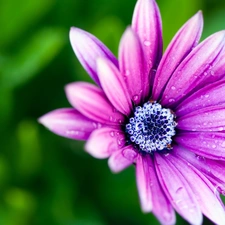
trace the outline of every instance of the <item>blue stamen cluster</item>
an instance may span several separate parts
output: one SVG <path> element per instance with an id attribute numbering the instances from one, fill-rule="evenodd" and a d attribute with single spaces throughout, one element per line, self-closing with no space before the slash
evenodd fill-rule
<path id="1" fill-rule="evenodd" d="M 172 138 L 175 134 L 176 123 L 174 120 L 175 116 L 170 109 L 163 108 L 159 103 L 153 102 L 148 102 L 141 106 L 137 106 L 134 112 L 134 116 L 129 119 L 129 123 L 127 123 L 125 127 L 125 131 L 128 137 L 128 142 L 131 142 L 142 151 L 149 153 L 156 151 L 168 150 L 171 149 Z"/>

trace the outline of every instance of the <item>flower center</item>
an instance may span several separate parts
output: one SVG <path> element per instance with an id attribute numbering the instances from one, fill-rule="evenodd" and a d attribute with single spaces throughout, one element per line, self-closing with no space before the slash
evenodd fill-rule
<path id="1" fill-rule="evenodd" d="M 128 143 L 132 143 L 140 150 L 149 153 L 156 151 L 168 150 L 171 149 L 172 138 L 175 134 L 176 123 L 174 120 L 175 116 L 170 109 L 163 108 L 159 103 L 153 102 L 147 102 L 142 106 L 137 106 L 134 111 L 134 116 L 129 118 L 129 123 L 126 124 L 125 129 L 126 135 L 127 133 Z"/>

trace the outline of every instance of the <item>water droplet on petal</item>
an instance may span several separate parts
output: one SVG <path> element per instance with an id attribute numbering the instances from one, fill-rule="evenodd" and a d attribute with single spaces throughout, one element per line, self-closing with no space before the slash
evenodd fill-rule
<path id="1" fill-rule="evenodd" d="M 170 103 L 175 102 L 175 99 L 172 98 L 170 99 L 169 100 Z"/>
<path id="2" fill-rule="evenodd" d="M 130 71 L 128 70 L 126 70 L 125 73 L 126 76 L 129 76 L 130 75 Z"/>
<path id="3" fill-rule="evenodd" d="M 111 137 L 114 137 L 115 135 L 114 131 L 111 131 L 110 133 Z"/>
<path id="4" fill-rule="evenodd" d="M 145 41 L 144 42 L 145 47 L 146 46 L 150 46 L 151 44 L 151 42 L 147 40 Z"/>
<path id="5" fill-rule="evenodd" d="M 137 101 L 139 97 L 138 95 L 134 95 L 133 98 L 134 101 Z"/>
<path id="6" fill-rule="evenodd" d="M 173 86 L 172 85 L 171 90 L 175 90 L 176 88 L 177 87 Z"/>

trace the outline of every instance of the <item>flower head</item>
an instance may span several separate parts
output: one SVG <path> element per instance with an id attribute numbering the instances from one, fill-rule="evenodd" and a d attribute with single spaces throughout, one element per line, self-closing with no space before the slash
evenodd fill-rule
<path id="1" fill-rule="evenodd" d="M 88 153 L 97 158 L 109 158 L 109 166 L 113 172 L 118 172 L 133 164 L 136 168 L 137 187 L 143 212 L 153 212 L 162 224 L 170 225 L 175 223 L 175 210 L 191 224 L 198 225 L 202 223 L 203 214 L 216 224 L 225 224 L 225 213 L 223 204 L 219 197 L 219 193 L 224 193 L 225 175 L 225 101 L 223 96 L 225 92 L 225 31 L 215 33 L 199 44 L 203 25 L 202 13 L 200 11 L 184 24 L 174 37 L 162 57 L 162 40 L 161 17 L 156 2 L 152 0 L 138 0 L 133 15 L 132 26 L 127 28 L 122 37 L 119 48 L 119 56 L 117 60 L 107 47 L 91 34 L 77 28 L 72 28 L 70 32 L 70 39 L 74 52 L 83 66 L 97 85 L 83 82 L 72 83 L 66 86 L 66 95 L 73 108 L 66 108 L 53 111 L 41 117 L 39 121 L 56 134 L 78 140 L 87 140 L 85 148 Z"/>

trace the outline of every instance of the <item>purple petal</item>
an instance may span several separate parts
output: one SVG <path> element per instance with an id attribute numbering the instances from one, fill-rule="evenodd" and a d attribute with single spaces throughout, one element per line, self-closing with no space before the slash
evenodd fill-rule
<path id="1" fill-rule="evenodd" d="M 117 110 L 126 115 L 130 115 L 132 108 L 132 103 L 125 83 L 119 71 L 109 60 L 101 58 L 97 60 L 97 66 L 99 78 L 103 89 L 107 97 Z"/>
<path id="2" fill-rule="evenodd" d="M 219 61 L 217 63 L 214 67 L 212 71 L 211 72 L 211 76 L 212 74 L 210 81 L 214 81 L 219 79 L 222 78 L 224 79 L 225 71 L 225 49 L 224 49 Z"/>
<path id="3" fill-rule="evenodd" d="M 149 173 L 151 177 L 150 179 L 152 183 L 151 187 L 152 195 L 153 208 L 152 211 L 162 224 L 167 225 L 171 225 L 175 224 L 176 220 L 176 218 L 174 210 L 171 204 L 168 199 L 165 195 L 159 183 L 154 166 L 152 160 L 151 161 L 151 165 L 149 162 Z"/>
<path id="4" fill-rule="evenodd" d="M 130 28 L 127 28 L 121 40 L 119 48 L 119 64 L 121 73 L 124 77 L 130 96 L 134 103 L 138 105 L 141 101 L 145 97 L 148 95 L 149 91 L 149 81 L 148 74 L 146 71 L 144 57 L 142 47 L 138 37 L 134 31 Z"/>
<path id="5" fill-rule="evenodd" d="M 91 34 L 78 28 L 72 27 L 70 31 L 70 41 L 73 49 L 78 59 L 82 65 L 89 74 L 94 81 L 99 85 L 100 84 L 99 79 L 97 75 L 96 60 L 99 57 L 103 57 L 109 59 L 112 63 L 118 67 L 118 62 L 114 55 L 111 52 L 103 43 Z"/>
<path id="6" fill-rule="evenodd" d="M 66 86 L 66 94 L 69 101 L 72 106 L 76 108 L 83 114 L 89 118 L 99 122 L 101 123 L 108 124 L 117 125 L 122 123 L 124 119 L 123 115 L 120 113 L 116 111 L 116 110 L 111 104 L 106 97 L 103 91 L 97 87 L 91 84 L 83 82 L 75 82 L 77 83 L 72 83 Z"/>
<path id="7" fill-rule="evenodd" d="M 178 144 L 187 148 L 195 153 L 195 154 L 203 156 L 211 159 L 220 160 L 225 160 L 225 133 L 215 132 L 183 132 L 178 134 L 177 134 L 174 139 Z"/>
<path id="8" fill-rule="evenodd" d="M 125 138 L 123 132 L 120 130 L 108 127 L 107 127 L 96 130 L 92 133 L 85 146 L 86 151 L 91 155 L 96 158 L 107 158 L 114 152 L 121 148 L 125 145 Z"/>
<path id="9" fill-rule="evenodd" d="M 199 12 L 185 23 L 177 33 L 169 45 L 164 54 L 157 70 L 154 82 L 153 89 L 153 99 L 158 100 L 160 96 L 171 76 L 177 67 L 182 61 L 191 51 L 198 43 L 201 36 L 203 25 L 203 21 L 202 14 L 203 13 Z"/>
<path id="10" fill-rule="evenodd" d="M 207 176 L 210 180 L 215 182 L 215 180 L 224 186 L 225 182 L 225 162 L 223 161 L 218 161 L 209 159 L 202 156 L 197 155 L 194 153 L 180 146 L 174 146 L 173 151 L 176 155 L 182 158 L 193 165 L 196 168 Z M 223 192 L 224 190 L 225 186 L 224 188 L 223 186 Z M 219 184 L 218 189 L 220 186 Z"/>
<path id="11" fill-rule="evenodd" d="M 147 155 L 145 156 L 139 155 L 136 162 L 136 173 L 137 185 L 141 203 L 142 210 L 145 212 L 149 212 L 152 210 L 156 217 L 160 220 L 162 224 L 169 225 L 175 224 L 175 214 L 172 206 L 162 190 L 158 181 L 152 160 L 152 158 Z"/>
<path id="12" fill-rule="evenodd" d="M 189 185 L 180 172 L 169 160 L 166 160 L 166 156 L 163 157 L 159 154 L 155 153 L 155 165 L 159 180 L 164 191 L 167 197 L 177 212 L 183 217 L 191 224 L 198 225 L 202 224 L 202 215 L 198 204 L 194 194 L 191 189 Z"/>
<path id="13" fill-rule="evenodd" d="M 177 120 L 178 123 L 177 128 L 182 130 L 197 131 L 221 131 L 225 130 L 225 103 L 221 105 L 210 106 L 208 107 L 193 111 L 193 112 L 181 117 Z"/>
<path id="14" fill-rule="evenodd" d="M 149 168 L 147 167 L 151 166 L 150 161 L 151 159 L 147 156 L 145 157 L 140 154 L 139 155 L 137 158 L 136 165 L 136 174 L 137 186 L 141 204 L 141 207 L 143 212 L 151 212 L 152 208 L 152 199 L 151 186 L 152 184 Z"/>
<path id="15" fill-rule="evenodd" d="M 173 155 L 171 155 L 166 158 L 180 171 L 180 172 L 185 178 L 188 182 L 199 203 L 201 210 L 205 216 L 206 216 L 216 224 L 224 224 L 225 218 L 225 211 L 222 202 L 214 191 L 214 187 L 209 181 L 201 172 L 191 165 L 186 161 L 182 160 L 178 157 L 173 157 Z"/>
<path id="16" fill-rule="evenodd" d="M 103 126 L 102 125 L 94 121 L 89 119 L 83 115 L 75 109 L 67 108 L 63 108 L 65 109 L 59 109 L 49 112 L 37 120 L 51 131 L 61 136 L 73 139 L 82 140 L 87 140 L 93 130 L 101 126 Z"/>
<path id="17" fill-rule="evenodd" d="M 162 30 L 161 17 L 157 4 L 154 0 L 141 0 L 137 1 L 133 16 L 132 23 L 132 27 L 133 29 L 138 35 L 142 44 L 144 52 L 146 57 L 147 71 L 150 71 L 151 67 L 155 68 L 157 67 L 162 55 Z"/>
<path id="18" fill-rule="evenodd" d="M 133 146 L 127 146 L 115 152 L 111 155 L 108 161 L 108 164 L 113 173 L 117 173 L 123 170 L 132 164 L 135 160 L 137 156 L 137 155 L 136 151 L 131 147 Z"/>
<path id="19" fill-rule="evenodd" d="M 211 106 L 214 106 L 225 103 L 225 98 L 221 98 L 221 96 L 225 96 L 225 80 L 221 80 L 214 83 L 208 85 L 193 94 L 183 101 L 181 103 L 177 108 L 175 111 L 177 117 L 193 112 L 196 110 Z"/>
<path id="20" fill-rule="evenodd" d="M 209 76 L 211 76 L 210 72 L 212 68 L 218 60 L 224 46 L 225 38 L 225 30 L 220 32 L 216 33 L 208 38 L 203 42 L 193 49 L 190 53 L 178 67 L 173 74 L 166 87 L 162 97 L 162 104 L 167 107 L 172 107 L 192 93 L 196 91 L 201 84 L 206 81 Z"/>

